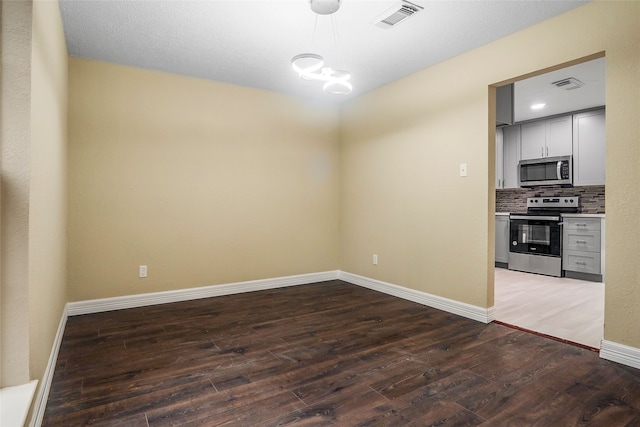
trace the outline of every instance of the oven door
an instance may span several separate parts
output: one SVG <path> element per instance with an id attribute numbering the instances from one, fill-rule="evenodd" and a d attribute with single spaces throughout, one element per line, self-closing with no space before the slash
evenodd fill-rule
<path id="1" fill-rule="evenodd" d="M 561 245 L 562 243 L 562 225 L 560 216 L 543 216 L 511 215 L 510 220 L 510 252 L 535 255 L 544 255 L 548 256 L 561 257 L 562 253 Z"/>

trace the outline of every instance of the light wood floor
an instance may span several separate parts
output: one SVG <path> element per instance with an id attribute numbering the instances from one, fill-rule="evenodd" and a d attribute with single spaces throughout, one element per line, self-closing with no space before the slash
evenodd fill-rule
<path id="1" fill-rule="evenodd" d="M 595 348 L 600 348 L 604 327 L 604 283 L 600 283 L 564 278 L 558 278 L 535 274 L 524 273 L 501 268 L 495 268 L 495 318 L 499 321 Z"/>

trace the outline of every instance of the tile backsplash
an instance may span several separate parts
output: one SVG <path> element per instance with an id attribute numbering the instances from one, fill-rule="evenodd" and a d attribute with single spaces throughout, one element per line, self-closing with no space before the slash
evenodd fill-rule
<path id="1" fill-rule="evenodd" d="M 521 188 L 507 189 L 496 189 L 496 212 L 526 212 L 526 199 L 529 197 L 580 196 L 578 212 L 592 214 L 605 214 L 605 186 L 587 186 L 577 187 L 546 186 L 544 187 Z"/>

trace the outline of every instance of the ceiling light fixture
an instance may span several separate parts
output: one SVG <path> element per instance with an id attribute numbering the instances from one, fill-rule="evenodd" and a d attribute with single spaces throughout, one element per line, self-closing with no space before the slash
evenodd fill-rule
<path id="1" fill-rule="evenodd" d="M 326 94 L 343 95 L 350 93 L 354 86 L 349 82 L 351 75 L 348 71 L 342 70 L 335 70 L 330 67 L 326 67 L 322 56 L 312 53 L 303 53 L 293 57 L 291 61 L 291 65 L 293 69 L 302 79 L 320 81 L 324 82 L 323 89 Z M 340 0 L 310 0 L 310 8 L 318 15 L 331 15 L 339 9 L 340 5 Z M 332 24 L 334 39 L 337 49 L 337 30 L 332 16 Z M 315 35 L 315 25 L 314 27 L 314 37 Z"/>
<path id="2" fill-rule="evenodd" d="M 543 109 L 546 105 L 545 103 L 536 103 L 538 104 L 534 104 L 529 107 L 533 110 L 539 110 Z"/>

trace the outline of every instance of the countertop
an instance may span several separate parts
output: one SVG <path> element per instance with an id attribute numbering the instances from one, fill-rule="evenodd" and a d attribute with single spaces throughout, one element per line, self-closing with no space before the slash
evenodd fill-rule
<path id="1" fill-rule="evenodd" d="M 588 214 L 574 213 L 576 214 L 569 213 L 565 213 L 560 216 L 564 217 L 568 217 L 587 218 L 605 218 L 605 214 Z"/>
<path id="2" fill-rule="evenodd" d="M 572 213 L 565 213 L 560 216 L 564 217 L 568 217 L 587 218 L 605 218 L 605 214 L 592 214 Z M 511 214 L 508 212 L 495 212 L 496 217 L 497 216 L 508 216 Z"/>

